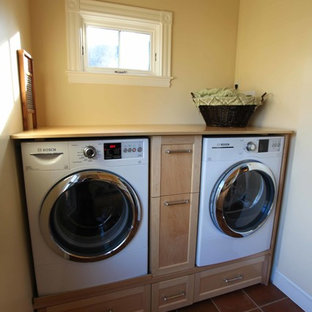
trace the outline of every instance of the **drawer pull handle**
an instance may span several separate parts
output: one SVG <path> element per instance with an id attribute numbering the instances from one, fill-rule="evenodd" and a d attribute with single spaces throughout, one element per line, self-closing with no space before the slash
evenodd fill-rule
<path id="1" fill-rule="evenodd" d="M 178 299 L 176 298 L 184 297 L 186 295 L 185 291 L 182 291 L 181 293 L 174 295 L 169 296 L 165 296 L 163 297 L 163 301 L 165 301 L 165 302 L 169 300 Z"/>
<path id="2" fill-rule="evenodd" d="M 225 284 L 226 283 L 230 283 L 235 281 L 242 280 L 243 279 L 243 275 L 241 274 L 237 276 L 229 279 L 224 279 Z"/>
<path id="3" fill-rule="evenodd" d="M 188 204 L 190 201 L 188 199 L 186 200 L 170 201 L 165 201 L 164 204 L 166 206 L 179 205 L 184 204 Z"/>
<path id="4" fill-rule="evenodd" d="M 170 154 L 185 153 L 192 153 L 192 149 L 182 149 L 180 150 L 166 150 L 165 153 Z"/>

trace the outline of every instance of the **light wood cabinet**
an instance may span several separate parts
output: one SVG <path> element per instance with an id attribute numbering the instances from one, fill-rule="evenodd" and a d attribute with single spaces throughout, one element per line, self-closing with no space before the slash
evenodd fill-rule
<path id="1" fill-rule="evenodd" d="M 254 255 L 220 264 L 199 268 L 195 266 L 195 257 L 199 194 L 202 135 L 197 135 L 150 136 L 150 246 L 150 274 L 142 277 L 63 294 L 53 295 L 34 299 L 34 308 L 39 312 L 119 312 L 168 311 L 176 309 L 219 295 L 259 283 L 268 283 L 272 262 L 279 212 L 281 204 L 290 135 L 285 135 L 285 150 L 283 159 L 277 204 L 277 209 L 272 239 L 272 244 L 270 250 Z"/>
<path id="2" fill-rule="evenodd" d="M 151 138 L 151 174 L 150 221 L 150 263 L 151 273 L 155 276 L 175 272 L 194 267 L 197 229 L 198 204 L 199 194 L 200 167 L 201 153 L 201 136 L 167 136 L 163 137 L 157 136 Z"/>
<path id="3" fill-rule="evenodd" d="M 263 278 L 265 275 L 269 258 L 268 254 L 260 257 L 245 259 L 247 260 L 240 260 L 235 263 L 216 266 L 215 268 L 210 268 L 205 271 L 199 272 L 195 274 L 195 280 L 194 301 L 200 301 L 239 289 L 252 285 L 263 282 Z"/>
<path id="4" fill-rule="evenodd" d="M 178 278 L 167 280 L 162 282 L 156 283 L 152 285 L 152 312 L 158 311 L 163 312 L 168 311 L 182 307 L 193 303 L 194 275 L 189 275 Z"/>
<path id="5" fill-rule="evenodd" d="M 146 286 L 131 288 L 126 290 L 118 291 L 99 296 L 95 296 L 87 298 L 81 299 L 77 299 L 69 302 L 48 307 L 44 309 L 38 310 L 41 312 L 125 312 L 123 311 L 132 312 L 150 312 L 150 285 L 144 285 Z"/>

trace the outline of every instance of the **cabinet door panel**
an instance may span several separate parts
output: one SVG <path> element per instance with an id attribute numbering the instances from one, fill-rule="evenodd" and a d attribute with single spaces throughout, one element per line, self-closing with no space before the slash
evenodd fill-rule
<path id="1" fill-rule="evenodd" d="M 184 269 L 193 268 L 195 261 L 196 233 L 197 233 L 197 217 L 198 193 L 193 194 L 184 194 L 180 195 L 166 196 L 159 198 L 153 198 L 151 201 L 151 253 L 151 270 L 154 275 L 160 274 L 164 274 Z"/>
<path id="2" fill-rule="evenodd" d="M 162 197 L 160 201 L 160 221 L 159 228 L 160 226 L 159 241 L 159 266 L 162 267 L 173 265 L 177 263 L 186 263 L 188 259 L 188 254 L 189 236 L 190 226 L 189 222 L 190 216 L 190 194 L 166 197 Z"/>

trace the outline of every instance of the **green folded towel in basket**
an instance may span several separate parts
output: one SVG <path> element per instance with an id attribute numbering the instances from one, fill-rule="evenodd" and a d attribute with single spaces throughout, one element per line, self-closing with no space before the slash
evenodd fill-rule
<path id="1" fill-rule="evenodd" d="M 247 95 L 236 90 L 231 88 L 214 88 L 208 89 L 208 88 L 196 92 L 192 92 L 193 101 L 197 107 L 203 105 L 257 105 L 261 105 L 263 100 L 263 96 L 261 97 L 256 97 L 251 95 Z"/>

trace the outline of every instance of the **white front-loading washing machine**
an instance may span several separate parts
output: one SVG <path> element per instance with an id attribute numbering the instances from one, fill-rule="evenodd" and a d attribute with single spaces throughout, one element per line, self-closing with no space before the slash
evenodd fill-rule
<path id="1" fill-rule="evenodd" d="M 148 273 L 148 138 L 117 139 L 27 142 L 21 143 L 25 188 L 30 232 L 38 295 L 40 296 L 85 288 L 144 275 Z"/>
<path id="2" fill-rule="evenodd" d="M 248 256 L 270 249 L 271 240 L 275 211 L 275 206 L 283 152 L 284 138 L 275 136 L 265 137 L 223 137 L 203 138 L 202 162 L 198 231 L 196 266 L 202 266 L 216 264 Z"/>

